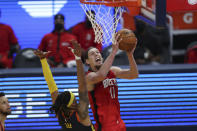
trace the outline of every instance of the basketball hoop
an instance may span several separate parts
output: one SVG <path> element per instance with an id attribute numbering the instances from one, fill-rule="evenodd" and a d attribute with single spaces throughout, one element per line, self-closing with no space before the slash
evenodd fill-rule
<path id="1" fill-rule="evenodd" d="M 112 41 L 112 39 L 116 31 L 118 23 L 122 16 L 123 10 L 124 12 L 124 7 L 122 7 L 128 5 L 126 4 L 133 2 L 131 3 L 134 3 L 129 5 L 137 6 L 139 2 L 139 0 L 80 0 L 81 4 L 81 6 L 86 14 L 91 23 L 94 30 L 95 36 L 95 41 L 96 43 L 100 43 L 104 45 L 106 44 L 109 45 Z"/>

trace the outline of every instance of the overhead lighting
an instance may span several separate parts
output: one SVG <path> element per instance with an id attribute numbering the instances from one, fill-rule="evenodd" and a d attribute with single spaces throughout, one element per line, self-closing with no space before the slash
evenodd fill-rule
<path id="1" fill-rule="evenodd" d="M 49 0 L 47 1 L 18 1 L 18 5 L 20 5 L 30 16 L 35 17 L 50 17 L 58 13 L 61 9 L 61 8 L 65 7 L 63 6 L 69 2 L 67 0 L 61 1 L 63 0 Z"/>

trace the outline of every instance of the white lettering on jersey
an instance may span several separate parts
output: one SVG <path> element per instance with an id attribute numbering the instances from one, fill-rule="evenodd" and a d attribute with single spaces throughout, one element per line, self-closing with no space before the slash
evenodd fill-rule
<path id="1" fill-rule="evenodd" d="M 117 82 L 115 78 L 111 78 L 113 79 L 107 79 L 103 80 L 103 84 L 104 88 L 108 88 L 107 87 L 115 85 L 116 87 L 117 83 Z"/>

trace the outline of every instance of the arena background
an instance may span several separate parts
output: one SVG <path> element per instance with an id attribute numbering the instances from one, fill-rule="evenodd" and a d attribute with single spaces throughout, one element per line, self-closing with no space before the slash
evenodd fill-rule
<path id="1" fill-rule="evenodd" d="M 140 74 L 139 78 L 132 80 L 118 79 L 119 91 L 119 96 L 122 118 L 126 124 L 128 130 L 158 130 L 181 130 L 185 129 L 190 131 L 197 128 L 197 69 L 196 65 L 182 65 L 177 65 L 147 66 L 138 66 Z M 0 70 L 0 85 L 6 95 L 9 99 L 12 109 L 12 115 L 9 115 L 6 121 L 6 130 L 19 130 L 17 131 L 26 130 L 56 130 L 61 129 L 54 115 L 49 113 L 49 109 L 51 105 L 51 100 L 47 85 L 42 74 L 42 70 L 39 68 L 32 68 L 30 69 L 24 69 Z M 51 69 L 60 92 L 68 89 L 74 92 L 78 97 L 77 90 L 76 69 Z M 90 109 L 91 120 L 93 120 L 92 114 Z"/>
<path id="2" fill-rule="evenodd" d="M 149 65 L 139 66 L 140 75 L 139 79 L 131 80 L 118 79 L 119 91 L 119 97 L 121 108 L 121 114 L 129 131 L 165 130 L 188 130 L 192 131 L 197 129 L 197 67 L 194 63 L 189 65 L 183 64 L 165 64 L 167 65 L 151 66 Z M 51 105 L 51 98 L 45 81 L 40 68 L 22 68 L 18 69 L 0 69 L 0 89 L 6 93 L 12 107 L 12 115 L 10 115 L 6 121 L 6 130 L 30 131 L 37 130 L 60 130 L 60 127 L 54 114 L 49 114 L 49 109 Z M 0 21 L 10 25 L 13 29 L 18 39 L 22 49 L 29 48 L 37 48 L 40 42 L 42 37 L 53 29 L 53 15 L 59 12 L 65 15 L 66 19 L 65 26 L 67 29 L 84 20 L 85 15 L 77 0 L 54 0 L 50 1 L 44 0 L 1 0 L 0 2 L 1 16 Z M 62 69 L 52 69 L 53 74 L 58 87 L 61 92 L 68 89 L 73 91 L 77 96 L 76 68 L 68 69 L 64 68 Z M 154 17 L 148 18 L 145 13 L 142 18 L 153 25 L 156 25 L 156 20 L 150 20 L 155 18 L 154 10 L 150 11 L 149 15 Z M 192 39 L 196 39 L 196 30 L 191 29 L 191 27 L 187 27 L 186 34 L 195 34 L 194 36 L 189 36 L 187 40 L 188 44 Z M 181 49 L 177 50 L 171 50 L 174 56 L 183 55 L 187 45 L 182 45 Z M 173 40 L 173 36 L 178 34 L 183 35 L 185 32 L 181 29 L 172 30 L 171 42 Z M 37 6 L 38 3 L 45 6 Z M 93 120 L 92 113 L 90 113 L 92 121 Z"/>

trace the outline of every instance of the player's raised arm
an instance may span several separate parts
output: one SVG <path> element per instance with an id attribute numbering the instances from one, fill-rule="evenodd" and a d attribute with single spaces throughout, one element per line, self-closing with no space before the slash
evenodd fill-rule
<path id="1" fill-rule="evenodd" d="M 122 40 L 120 38 L 119 40 L 119 35 L 115 35 L 115 39 L 113 43 L 112 44 L 112 51 L 103 63 L 103 59 L 100 52 L 95 49 L 90 49 L 87 54 L 88 57 L 84 59 L 86 59 L 86 63 L 90 65 L 90 67 L 94 72 L 89 73 L 86 77 L 86 79 L 89 85 L 90 84 L 94 84 L 100 81 L 104 80 L 108 73 L 112 65 L 116 54 L 119 49 L 118 50 L 119 42 L 120 41 Z M 88 90 L 91 91 L 92 89 L 91 90 L 88 86 Z"/>
<path id="2" fill-rule="evenodd" d="M 130 41 L 127 42 L 131 42 L 129 46 L 132 48 L 128 49 L 128 47 L 127 47 L 128 45 L 125 45 L 126 48 L 125 49 L 126 52 L 128 57 L 130 68 L 128 69 L 122 69 L 118 67 L 113 67 L 111 68 L 114 73 L 115 73 L 116 77 L 124 79 L 134 79 L 138 77 L 138 69 L 134 58 L 133 55 L 137 42 L 137 39 L 134 35 L 133 37 L 133 32 L 129 30 L 125 30 L 129 32 L 125 35 L 129 35 L 126 37 L 131 37 Z M 129 44 L 127 43 L 122 43 L 125 44 Z M 124 42 L 124 40 L 121 41 Z M 135 40 L 132 40 L 133 39 Z"/>
<path id="3" fill-rule="evenodd" d="M 128 79 L 133 79 L 137 78 L 139 73 L 138 74 L 138 69 L 132 52 L 127 52 L 129 62 L 130 66 L 130 68 L 128 69 L 122 69 L 119 67 L 114 66 L 111 68 L 112 70 L 115 74 L 117 78 Z"/>
<path id="4" fill-rule="evenodd" d="M 77 42 L 78 41 L 73 40 L 72 42 L 74 50 L 71 51 L 74 53 L 76 61 L 77 69 L 77 75 L 78 83 L 79 101 L 78 114 L 80 119 L 83 124 L 83 122 L 86 123 L 91 123 L 90 118 L 89 120 L 89 116 L 88 112 L 89 113 L 88 109 L 89 103 L 88 94 L 87 85 L 86 87 L 85 73 L 82 61 L 81 60 L 82 50 L 80 46 Z"/>
<path id="5" fill-rule="evenodd" d="M 40 59 L 42 67 L 43 73 L 44 76 L 48 86 L 51 96 L 53 104 L 54 104 L 56 99 L 58 95 L 58 89 L 55 82 L 50 69 L 49 65 L 48 65 L 46 57 L 49 52 L 43 52 L 39 50 L 38 50 L 34 51 L 34 52 Z"/>

